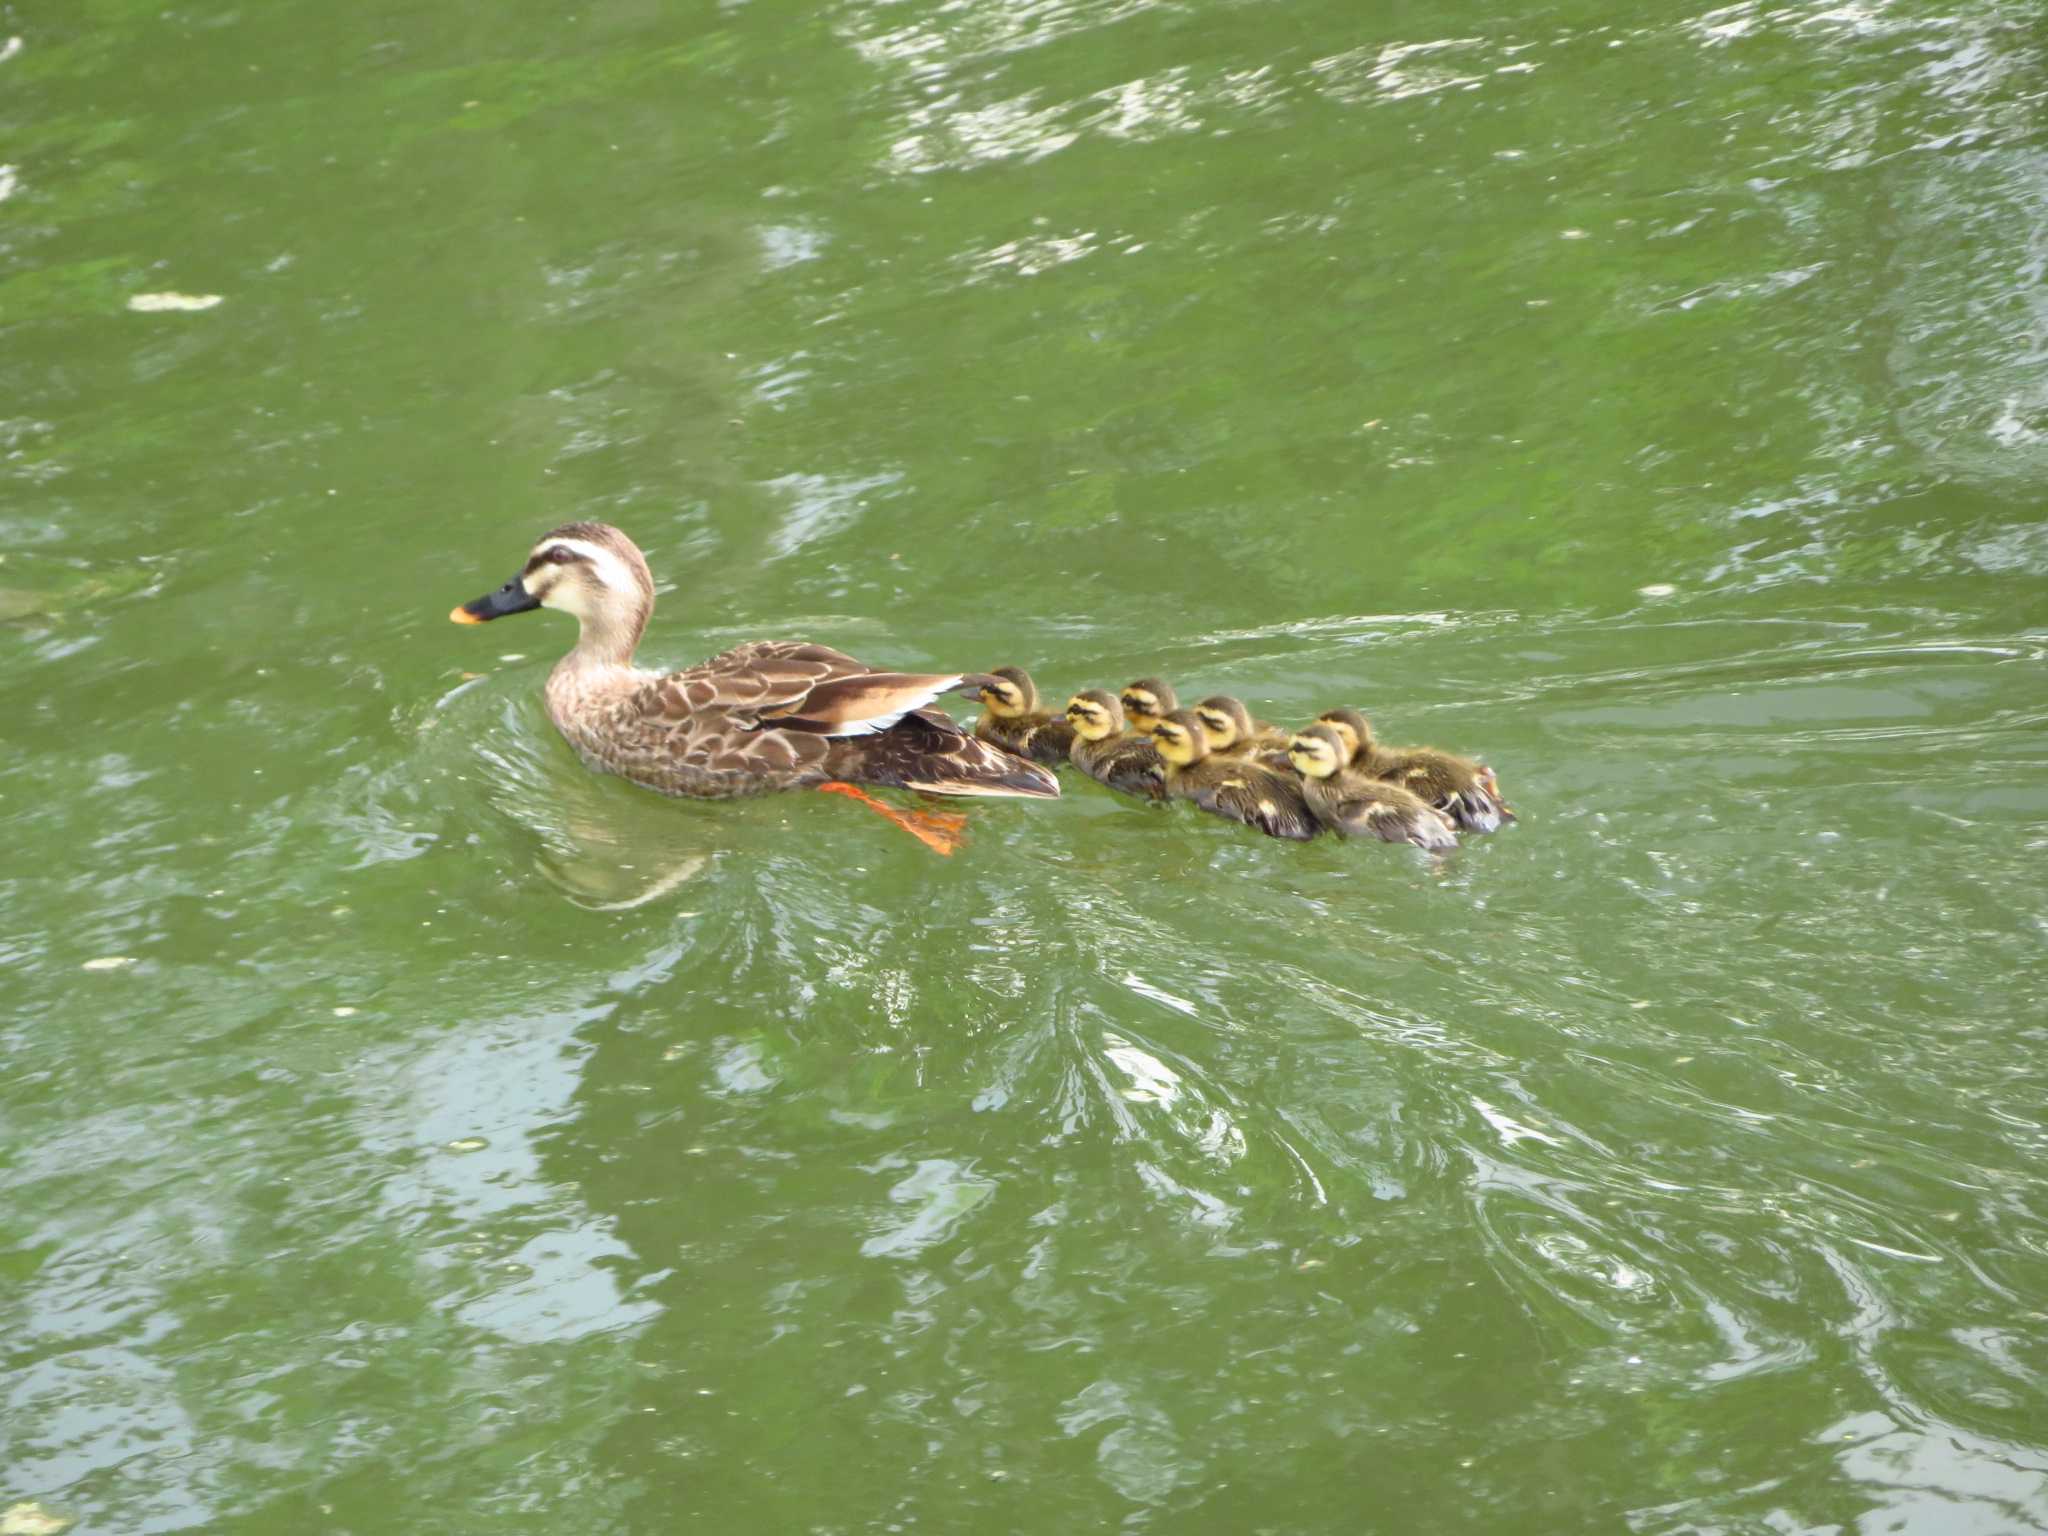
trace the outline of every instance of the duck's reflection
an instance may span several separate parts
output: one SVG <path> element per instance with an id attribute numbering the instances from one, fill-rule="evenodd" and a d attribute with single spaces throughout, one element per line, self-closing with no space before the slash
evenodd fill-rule
<path id="1" fill-rule="evenodd" d="M 688 808 L 590 775 L 546 741 L 533 741 L 521 734 L 522 746 L 493 762 L 496 809 L 538 839 L 533 867 L 574 904 L 592 911 L 625 911 L 661 902 L 708 868 L 717 849 L 712 821 Z"/>

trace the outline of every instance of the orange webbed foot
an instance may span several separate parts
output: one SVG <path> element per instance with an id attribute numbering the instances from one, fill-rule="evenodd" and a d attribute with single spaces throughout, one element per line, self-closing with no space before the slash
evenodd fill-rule
<path id="1" fill-rule="evenodd" d="M 844 795 L 880 814 L 942 856 L 949 856 L 965 843 L 966 816 L 961 813 L 929 810 L 905 811 L 881 802 L 851 783 L 833 781 L 815 786 L 819 791 Z"/>

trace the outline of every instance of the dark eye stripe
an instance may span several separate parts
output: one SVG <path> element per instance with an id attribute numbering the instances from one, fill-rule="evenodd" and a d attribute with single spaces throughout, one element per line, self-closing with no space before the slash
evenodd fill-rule
<path id="1" fill-rule="evenodd" d="M 576 551 L 563 546 L 557 545 L 532 556 L 523 569 L 522 574 L 528 574 L 543 564 L 566 564 L 586 560 L 585 556 Z"/>

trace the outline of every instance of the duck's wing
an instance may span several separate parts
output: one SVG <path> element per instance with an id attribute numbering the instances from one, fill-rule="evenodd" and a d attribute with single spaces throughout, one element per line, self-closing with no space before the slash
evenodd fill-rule
<path id="1" fill-rule="evenodd" d="M 721 716 L 724 723 L 744 728 L 780 729 L 834 737 L 871 734 L 887 730 L 906 715 L 930 705 L 949 690 L 972 692 L 990 679 L 980 674 L 915 674 L 877 670 L 832 648 L 801 642 L 753 642 L 648 683 L 634 702 L 638 713 L 651 722 L 675 722 Z"/>
<path id="2" fill-rule="evenodd" d="M 1383 781 L 1363 781 L 1337 801 L 1333 811 L 1348 837 L 1375 837 L 1386 842 L 1411 842 L 1428 849 L 1448 849 L 1457 847 L 1451 818 L 1415 795 Z"/>
<path id="3" fill-rule="evenodd" d="M 1059 767 L 1069 762 L 1069 748 L 1076 735 L 1073 725 L 1062 718 L 1053 717 L 1034 725 L 1022 741 L 1023 752 L 1037 762 L 1050 767 Z"/>
<path id="4" fill-rule="evenodd" d="M 1269 836 L 1294 840 L 1310 840 L 1321 830 L 1296 784 L 1247 764 L 1200 788 L 1193 798 L 1202 809 L 1251 825 Z"/>
<path id="5" fill-rule="evenodd" d="M 1514 817 L 1501 800 L 1492 771 L 1471 760 L 1429 748 L 1399 749 L 1387 757 L 1388 768 L 1378 776 L 1404 787 L 1450 817 L 1463 830 L 1491 833 Z"/>
<path id="6" fill-rule="evenodd" d="M 830 739 L 825 763 L 830 777 L 905 788 L 947 796 L 1059 798 L 1058 780 L 1044 768 L 966 732 L 938 709 L 917 709 L 884 730 Z"/>
<path id="7" fill-rule="evenodd" d="M 1149 741 L 1129 738 L 1118 743 L 1115 749 L 1102 760 L 1096 778 L 1114 790 L 1152 800 L 1166 800 L 1167 793 L 1164 761 Z"/>

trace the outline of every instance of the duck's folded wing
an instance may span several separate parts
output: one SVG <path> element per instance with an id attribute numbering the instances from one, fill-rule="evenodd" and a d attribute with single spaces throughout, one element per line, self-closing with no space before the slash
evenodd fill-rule
<path id="1" fill-rule="evenodd" d="M 880 672 L 830 647 L 800 642 L 753 642 L 651 682 L 636 700 L 639 713 L 651 719 L 702 717 L 717 711 L 738 725 L 760 725 L 832 736 L 866 734 L 887 729 L 906 714 L 929 705 L 949 689 L 974 686 L 986 680 L 978 675 Z"/>
<path id="2" fill-rule="evenodd" d="M 1274 837 L 1307 841 L 1316 835 L 1320 827 L 1295 786 L 1272 775 L 1255 772 L 1232 776 L 1197 795 L 1197 802 L 1204 809 L 1236 819 Z"/>
<path id="3" fill-rule="evenodd" d="M 830 736 L 868 735 L 889 729 L 906 715 L 923 710 L 943 694 L 962 685 L 962 674 L 923 674 L 866 672 L 822 682 L 786 706 L 761 711 L 762 723 L 786 728 L 812 730 Z"/>
<path id="4" fill-rule="evenodd" d="M 1102 762 L 1100 777 L 1102 782 L 1112 789 L 1154 800 L 1167 799 L 1164 762 L 1149 742 L 1131 739 L 1124 742 Z"/>
<path id="5" fill-rule="evenodd" d="M 1411 842 L 1431 850 L 1456 847 L 1451 820 L 1412 794 L 1388 793 L 1380 788 L 1345 797 L 1338 806 L 1338 814 L 1349 836 L 1372 836 L 1392 843 Z"/>
<path id="6" fill-rule="evenodd" d="M 1030 798 L 1058 798 L 1058 781 L 1048 770 L 967 733 L 938 710 L 920 709 L 906 716 L 893 728 L 859 736 L 841 735 L 829 739 L 827 764 L 833 776 L 952 796 L 1018 796 Z"/>

